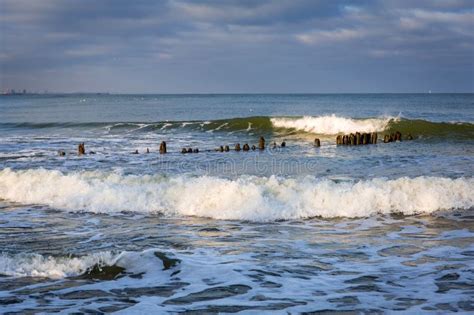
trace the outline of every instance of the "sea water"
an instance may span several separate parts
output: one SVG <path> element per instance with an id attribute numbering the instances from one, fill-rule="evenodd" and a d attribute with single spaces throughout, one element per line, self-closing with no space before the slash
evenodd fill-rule
<path id="1" fill-rule="evenodd" d="M 379 312 L 474 312 L 474 94 L 168 95 L 116 95 L 70 94 L 66 95 L 13 95 L 0 97 L 0 312 L 45 312 L 200 313 L 204 312 L 291 313 L 344 311 Z M 377 145 L 335 146 L 338 133 L 377 132 L 380 136 Z M 266 139 L 266 150 L 232 151 L 235 143 L 257 145 L 261 135 Z M 402 142 L 383 143 L 380 138 L 396 131 L 402 132 Z M 87 155 L 77 156 L 77 145 L 84 141 Z M 168 154 L 159 154 L 160 141 L 166 141 Z M 199 148 L 199 153 L 181 154 L 182 148 Z M 217 152 L 216 147 L 230 145 L 231 152 Z M 321 139 L 321 148 L 313 145 L 315 137 Z M 410 133 L 414 140 L 405 140 Z"/>

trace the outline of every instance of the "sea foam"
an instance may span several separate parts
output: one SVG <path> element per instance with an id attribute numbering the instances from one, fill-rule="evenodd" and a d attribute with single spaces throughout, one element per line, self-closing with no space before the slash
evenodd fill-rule
<path id="1" fill-rule="evenodd" d="M 314 217 L 364 217 L 379 213 L 403 213 L 407 215 L 450 209 L 468 209 L 474 207 L 474 178 L 453 179 L 438 177 L 425 177 L 389 179 L 378 178 L 370 180 L 339 182 L 310 176 L 294 178 L 243 176 L 233 179 L 205 176 L 196 177 L 180 175 L 171 177 L 145 175 L 141 176 L 101 172 L 80 172 L 65 174 L 59 171 L 36 169 L 16 171 L 9 169 L 5 169 L 0 172 L 0 198 L 16 202 L 39 204 L 70 211 L 85 211 L 99 213 L 114 213 L 126 211 L 145 213 L 159 213 L 169 216 L 194 216 L 227 219 L 259 221 L 269 221 L 281 219 L 294 219 Z"/>
<path id="2" fill-rule="evenodd" d="M 63 257 L 45 256 L 34 253 L 22 253 L 14 255 L 3 253 L 0 254 L 0 274 L 10 276 L 23 277 L 28 276 L 33 277 L 62 278 L 70 276 L 76 276 L 82 274 L 95 265 L 105 266 L 115 264 L 119 256 L 107 251 L 91 254 L 80 257 Z"/>
<path id="3" fill-rule="evenodd" d="M 382 131 L 388 128 L 389 123 L 398 119 L 393 117 L 381 118 L 377 118 L 357 119 L 341 117 L 334 115 L 330 115 L 326 116 L 307 116 L 296 118 L 271 118 L 271 122 L 274 127 L 279 128 L 294 129 L 311 133 L 332 135 L 340 133 L 371 132 Z"/>

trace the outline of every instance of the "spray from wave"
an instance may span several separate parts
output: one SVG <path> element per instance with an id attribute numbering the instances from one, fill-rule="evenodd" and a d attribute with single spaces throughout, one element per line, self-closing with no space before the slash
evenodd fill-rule
<path id="1" fill-rule="evenodd" d="M 115 264 L 118 256 L 107 251 L 87 255 L 80 257 L 61 257 L 45 256 L 34 253 L 24 253 L 13 255 L 5 253 L 0 254 L 0 274 L 9 276 L 22 277 L 28 276 L 33 277 L 60 278 L 79 275 L 85 272 L 92 267 L 96 265 L 105 266 Z"/>
<path id="2" fill-rule="evenodd" d="M 69 256 L 59 256 L 43 255 L 36 253 L 22 253 L 16 254 L 0 253 L 0 275 L 19 277 L 39 277 L 56 279 L 79 276 L 89 274 L 95 268 L 104 271 L 104 267 L 111 266 L 115 266 L 126 269 L 127 273 L 148 273 L 155 276 L 154 279 L 162 274 L 165 259 L 166 260 L 175 264 L 180 261 L 167 256 L 171 253 L 164 254 L 156 249 L 148 249 L 140 252 L 128 251 L 115 252 L 111 251 L 102 251 L 75 257 Z M 172 265 L 164 268 L 166 269 L 172 267 Z M 158 264 L 159 260 L 163 264 Z"/>
<path id="3" fill-rule="evenodd" d="M 298 118 L 271 118 L 271 121 L 274 127 L 279 128 L 294 129 L 296 130 L 319 134 L 326 134 L 331 135 L 341 133 L 370 132 L 374 132 L 383 131 L 388 128 L 390 123 L 400 119 L 392 117 L 382 118 L 356 119 L 341 117 L 334 115 L 330 115 L 328 116 L 306 116 Z"/>
<path id="4" fill-rule="evenodd" d="M 0 172 L 0 198 L 23 203 L 44 204 L 55 208 L 73 211 L 86 211 L 100 213 L 114 213 L 126 211 L 145 213 L 158 213 L 170 216 L 195 216 L 219 219 L 262 221 L 271 221 L 281 219 L 297 219 L 315 217 L 365 217 L 379 213 L 402 213 L 408 215 L 419 213 L 431 213 L 439 210 L 452 209 L 469 209 L 474 207 L 474 178 L 462 178 L 454 179 L 438 177 L 430 177 L 402 178 L 390 180 L 379 178 L 355 182 L 337 182 L 327 179 L 320 179 L 310 176 L 299 178 L 291 178 L 242 176 L 233 180 L 206 176 L 195 177 L 179 176 L 170 178 L 158 175 L 152 176 L 121 175 L 116 173 L 84 172 L 65 174 L 60 172 L 41 169 L 20 171 L 5 169 Z"/>

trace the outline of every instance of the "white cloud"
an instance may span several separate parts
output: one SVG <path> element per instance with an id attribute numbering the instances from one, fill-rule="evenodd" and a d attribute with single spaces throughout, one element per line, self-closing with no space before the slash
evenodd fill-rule
<path id="1" fill-rule="evenodd" d="M 296 39 L 304 44 L 315 45 L 328 43 L 343 42 L 350 41 L 355 39 L 359 39 L 367 36 L 368 34 L 367 30 L 357 29 L 336 29 L 334 30 L 316 30 L 296 35 Z"/>

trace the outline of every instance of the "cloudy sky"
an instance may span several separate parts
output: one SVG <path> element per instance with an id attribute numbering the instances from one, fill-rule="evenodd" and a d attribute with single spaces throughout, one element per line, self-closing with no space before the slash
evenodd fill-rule
<path id="1" fill-rule="evenodd" d="M 207 1 L 173 0 L 154 1 L 104 0 L 0 0 L 0 90 L 19 89 L 71 92 L 78 91 L 103 91 L 123 93 L 143 93 L 308 92 L 450 92 L 474 92 L 474 0 L 417 1 L 413 0 L 383 1 L 251 0 Z"/>

